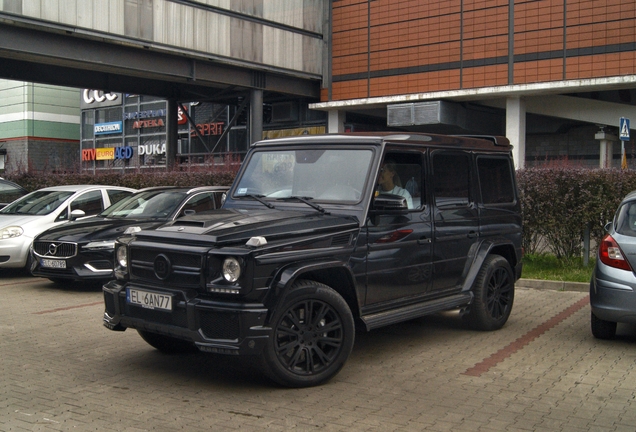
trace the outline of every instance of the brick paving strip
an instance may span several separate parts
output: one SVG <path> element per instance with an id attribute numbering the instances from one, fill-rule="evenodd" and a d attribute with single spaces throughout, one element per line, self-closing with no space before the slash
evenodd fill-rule
<path id="1" fill-rule="evenodd" d="M 32 314 L 39 315 L 63 311 L 79 308 L 87 307 L 96 305 L 103 304 L 103 301 L 98 301 L 100 302 L 96 302 L 78 305 L 59 308 L 48 310 L 43 311 L 35 312 Z"/>
<path id="2" fill-rule="evenodd" d="M 542 334 L 554 327 L 584 307 L 589 303 L 589 296 L 586 296 L 547 321 L 527 333 L 500 350 L 468 369 L 462 374 L 466 375 L 478 377 L 487 372 L 493 367 L 527 345 Z"/>

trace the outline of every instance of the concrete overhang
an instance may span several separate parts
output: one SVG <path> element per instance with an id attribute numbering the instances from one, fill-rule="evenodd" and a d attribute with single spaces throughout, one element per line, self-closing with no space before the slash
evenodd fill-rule
<path id="1" fill-rule="evenodd" d="M 602 91 L 631 88 L 636 87 L 636 75 L 621 76 L 589 79 L 573 80 L 489 87 L 470 89 L 454 90 L 367 98 L 354 99 L 314 103 L 309 105 L 310 109 L 329 111 L 334 110 L 355 111 L 359 112 L 384 108 L 388 105 L 433 100 L 467 101 L 478 102 L 513 97 L 568 94 L 580 92 Z"/>

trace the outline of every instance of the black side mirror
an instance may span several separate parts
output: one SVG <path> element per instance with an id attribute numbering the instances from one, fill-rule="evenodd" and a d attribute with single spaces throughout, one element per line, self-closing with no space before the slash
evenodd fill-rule
<path id="1" fill-rule="evenodd" d="M 387 194 L 381 194 L 374 198 L 373 203 L 373 209 L 381 211 L 395 211 L 408 210 L 408 206 L 406 198 L 399 195 Z"/>

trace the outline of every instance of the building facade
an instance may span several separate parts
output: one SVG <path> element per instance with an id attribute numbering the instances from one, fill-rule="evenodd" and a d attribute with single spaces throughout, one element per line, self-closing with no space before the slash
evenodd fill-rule
<path id="1" fill-rule="evenodd" d="M 80 132 L 79 93 L 78 89 L 0 79 L 0 173 L 15 171 L 27 171 L 34 168 L 49 172 L 63 172 L 69 170 L 76 171 L 79 164 L 79 142 Z"/>
<path id="2" fill-rule="evenodd" d="M 523 166 L 561 158 L 568 158 L 590 166 L 615 166 L 620 163 L 619 121 L 621 117 L 636 119 L 636 3 L 632 0 L 432 0 L 428 1 L 408 0 L 332 0 L 331 5 L 331 30 L 330 67 L 326 74 L 320 103 L 312 104 L 313 108 L 329 111 L 329 131 L 343 130 L 353 123 L 386 125 L 404 130 L 458 133 L 507 135 L 514 145 L 517 165 Z M 634 141 L 623 140 L 631 159 Z"/>

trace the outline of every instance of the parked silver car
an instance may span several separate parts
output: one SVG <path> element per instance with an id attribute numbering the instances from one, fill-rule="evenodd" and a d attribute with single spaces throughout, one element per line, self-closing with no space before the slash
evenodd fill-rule
<path id="1" fill-rule="evenodd" d="M 0 210 L 0 268 L 21 268 L 30 267 L 30 255 L 29 250 L 34 237 L 47 229 L 75 219 L 96 215 L 112 204 L 132 194 L 136 190 L 129 188 L 113 186 L 91 185 L 68 185 L 40 189 L 22 197 Z"/>
<path id="2" fill-rule="evenodd" d="M 594 336 L 600 339 L 613 339 L 616 333 L 617 323 L 636 323 L 636 275 L 634 271 L 636 267 L 636 190 L 626 196 L 618 207 L 613 220 L 606 227 L 607 233 L 600 243 L 597 258 L 590 285 L 591 321 L 591 329 Z"/>

